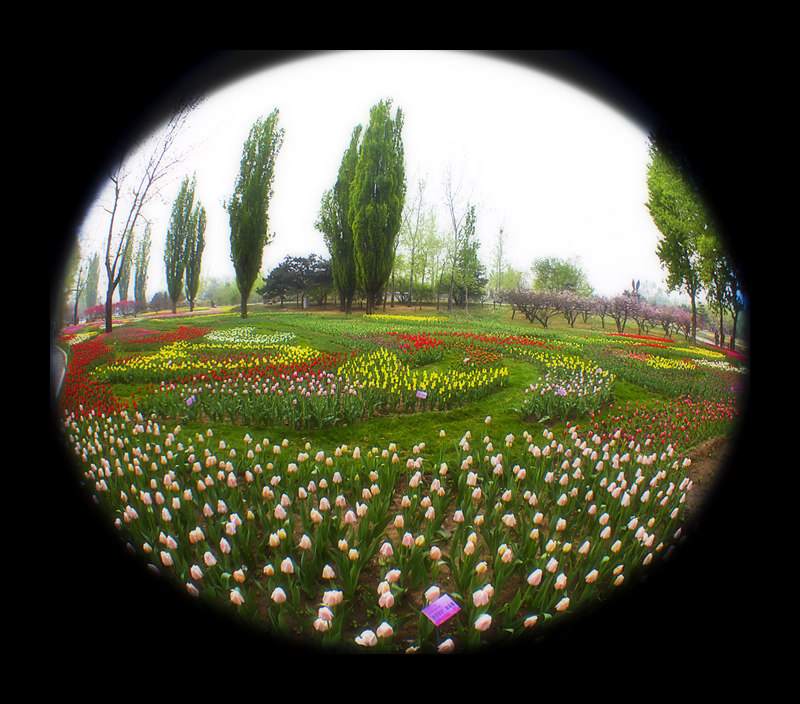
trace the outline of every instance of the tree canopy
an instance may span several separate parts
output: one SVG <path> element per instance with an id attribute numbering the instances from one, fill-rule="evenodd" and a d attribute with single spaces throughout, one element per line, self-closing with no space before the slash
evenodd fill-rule
<path id="1" fill-rule="evenodd" d="M 391 273 L 394 261 L 395 241 L 400 227 L 406 192 L 404 150 L 402 139 L 403 115 L 401 109 L 397 110 L 395 119 L 390 118 L 391 100 L 380 102 L 371 109 L 370 122 L 362 140 L 350 193 L 349 218 L 353 229 L 354 257 L 357 279 L 366 296 L 366 314 L 373 314 L 375 303 Z"/>
<path id="2" fill-rule="evenodd" d="M 243 149 L 239 175 L 236 182 L 233 195 L 226 205 L 230 220 L 231 257 L 241 298 L 241 316 L 247 317 L 247 300 L 261 268 L 264 247 L 268 244 L 271 238 L 268 234 L 268 208 L 273 193 L 272 186 L 275 174 L 275 165 L 277 156 L 283 143 L 284 129 L 278 127 L 279 112 L 276 108 L 267 118 L 258 120 L 252 127 Z"/>

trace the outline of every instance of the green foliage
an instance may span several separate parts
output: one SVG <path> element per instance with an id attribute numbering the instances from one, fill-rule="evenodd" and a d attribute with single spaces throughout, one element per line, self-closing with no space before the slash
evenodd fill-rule
<path id="1" fill-rule="evenodd" d="M 556 257 L 545 257 L 536 259 L 531 269 L 534 276 L 534 289 L 541 291 L 557 292 L 568 291 L 577 293 L 588 294 L 591 290 L 587 278 L 577 258 L 563 259 Z"/>
<path id="2" fill-rule="evenodd" d="M 362 129 L 360 124 L 353 131 L 349 145 L 343 156 L 337 180 L 333 188 L 324 194 L 316 227 L 322 233 L 327 247 L 331 255 L 331 270 L 334 284 L 339 292 L 345 312 L 350 313 L 353 299 L 357 286 L 357 280 L 353 247 L 353 233 L 350 218 L 350 192 L 358 159 L 358 144 Z"/>
<path id="3" fill-rule="evenodd" d="M 147 222 L 144 235 L 139 244 L 135 255 L 136 268 L 134 282 L 134 296 L 138 308 L 145 309 L 147 304 L 146 292 L 151 242 L 151 226 Z"/>
<path id="4" fill-rule="evenodd" d="M 691 297 L 694 308 L 695 298 L 701 287 L 700 268 L 698 249 L 700 240 L 713 226 L 708 210 L 686 164 L 668 142 L 656 135 L 650 135 L 651 162 L 648 166 L 647 184 L 649 197 L 646 205 L 656 226 L 663 235 L 657 246 L 656 253 L 667 271 L 667 283 L 671 290 L 683 290 Z"/>
<path id="5" fill-rule="evenodd" d="M 350 193 L 349 217 L 353 228 L 354 256 L 358 281 L 367 298 L 366 313 L 374 313 L 375 301 L 390 275 L 394 261 L 395 242 L 400 226 L 406 191 L 403 142 L 401 137 L 403 113 L 399 108 L 393 121 L 390 116 L 391 101 L 381 101 L 371 109 L 370 121 L 360 148 L 355 174 Z"/>
<path id="6" fill-rule="evenodd" d="M 241 295 L 242 317 L 246 317 L 246 301 L 260 271 L 264 247 L 269 243 L 267 228 L 269 202 L 273 194 L 272 185 L 274 180 L 276 159 L 283 142 L 284 130 L 278 128 L 278 111 L 276 108 L 266 119 L 257 121 L 252 127 L 243 149 L 240 171 L 231 200 L 226 205 L 230 220 L 231 257 L 236 275 L 237 285 Z"/>
<path id="7" fill-rule="evenodd" d="M 193 310 L 198 291 L 199 285 L 202 256 L 205 245 L 205 232 L 207 220 L 205 208 L 199 204 L 192 215 L 193 222 L 186 243 L 186 279 L 185 283 L 186 291 L 186 296 L 190 303 L 190 308 Z"/>
<path id="8" fill-rule="evenodd" d="M 194 197 L 196 185 L 195 178 L 190 181 L 187 176 L 183 181 L 178 195 L 173 205 L 170 224 L 166 238 L 164 258 L 168 293 L 171 300 L 174 312 L 179 298 L 183 290 L 184 276 L 186 269 L 186 250 L 192 228 L 193 220 Z"/>
<path id="9" fill-rule="evenodd" d="M 99 256 L 96 252 L 90 261 L 84 293 L 84 300 L 85 308 L 91 308 L 95 306 L 97 302 L 97 298 L 99 277 Z"/>

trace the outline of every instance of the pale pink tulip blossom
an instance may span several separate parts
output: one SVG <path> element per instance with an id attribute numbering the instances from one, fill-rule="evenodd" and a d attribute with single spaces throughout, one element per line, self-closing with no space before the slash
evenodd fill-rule
<path id="1" fill-rule="evenodd" d="M 481 614 L 476 620 L 474 624 L 475 629 L 479 631 L 486 631 L 491 626 L 492 620 L 491 615 L 487 614 Z"/>
<path id="2" fill-rule="evenodd" d="M 455 646 L 453 641 L 450 637 L 438 645 L 437 650 L 440 653 L 448 653 L 453 652 Z"/>
<path id="3" fill-rule="evenodd" d="M 529 585 L 534 586 L 538 586 L 541 582 L 543 573 L 541 569 L 537 568 L 528 576 L 527 581 Z"/>
<path id="4" fill-rule="evenodd" d="M 392 636 L 394 632 L 390 624 L 384 621 L 380 624 L 376 630 L 376 634 L 378 638 L 388 638 Z"/>
<path id="5" fill-rule="evenodd" d="M 294 574 L 294 566 L 290 557 L 286 557 L 281 563 L 280 569 L 282 573 L 287 574 Z"/>
<path id="6" fill-rule="evenodd" d="M 475 607 L 480 607 L 488 604 L 489 600 L 489 595 L 482 589 L 474 591 L 472 597 Z"/>
<path id="7" fill-rule="evenodd" d="M 430 587 L 426 590 L 424 595 L 426 600 L 429 604 L 437 600 L 440 596 L 440 588 L 434 585 Z"/>
<path id="8" fill-rule="evenodd" d="M 371 630 L 367 629 L 355 638 L 355 642 L 360 645 L 367 647 L 374 647 L 377 643 L 377 637 L 375 633 Z"/>
<path id="9" fill-rule="evenodd" d="M 398 582 L 401 576 L 402 576 L 402 572 L 398 569 L 393 569 L 386 573 L 386 581 L 390 584 Z"/>

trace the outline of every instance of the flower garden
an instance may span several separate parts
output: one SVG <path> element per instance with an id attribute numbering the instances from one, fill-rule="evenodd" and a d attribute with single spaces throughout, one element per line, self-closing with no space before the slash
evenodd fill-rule
<path id="1" fill-rule="evenodd" d="M 351 316 L 265 311 L 241 319 L 234 313 L 131 322 L 108 335 L 77 331 L 63 338 L 71 356 L 61 394 L 64 435 L 84 487 L 107 512 L 122 539 L 189 598 L 200 599 L 273 636 L 321 648 L 391 653 L 469 651 L 526 637 L 562 617 L 608 600 L 622 585 L 634 584 L 659 564 L 681 539 L 690 482 L 688 452 L 704 440 L 733 433 L 748 377 L 745 363 L 721 351 L 662 338 L 612 335 L 599 331 L 549 331 L 478 316 Z"/>

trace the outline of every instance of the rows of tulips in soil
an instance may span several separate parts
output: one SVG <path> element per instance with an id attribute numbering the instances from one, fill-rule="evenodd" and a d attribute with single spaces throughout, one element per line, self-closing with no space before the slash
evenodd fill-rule
<path id="1" fill-rule="evenodd" d="M 733 400 L 744 387 L 747 374 L 721 360 L 716 361 L 705 359 L 699 361 L 686 357 L 681 359 L 640 352 L 627 352 L 608 346 L 587 346 L 587 355 L 618 378 L 628 381 L 647 390 L 671 396 L 687 396 L 700 398 Z"/>
<path id="2" fill-rule="evenodd" d="M 434 448 L 422 443 L 401 455 L 393 444 L 367 449 L 343 445 L 330 450 L 245 438 L 241 452 L 214 441 L 213 431 L 186 436 L 178 426 L 169 432 L 143 415 L 75 413 L 66 419 L 69 442 L 98 501 L 110 511 L 123 538 L 152 561 L 152 568 L 171 576 L 189 595 L 227 606 L 245 620 L 280 636 L 305 638 L 320 644 L 402 651 L 474 648 L 497 639 L 517 637 L 553 616 L 601 600 L 622 583 L 636 580 L 642 569 L 663 555 L 678 538 L 687 491 L 686 462 L 670 446 L 658 453 L 646 445 L 581 435 L 574 427 L 560 439 L 547 430 L 538 442 L 528 432 L 492 439 L 488 417 L 485 437 L 440 438 Z M 423 607 L 445 592 L 461 609 L 444 625 L 437 641 Z M 354 613 L 366 614 L 362 622 L 352 623 Z"/>
<path id="3" fill-rule="evenodd" d="M 278 365 L 267 359 L 244 366 L 236 366 L 229 375 L 211 376 L 204 372 L 206 364 L 186 382 L 163 381 L 135 398 L 135 408 L 148 415 L 155 413 L 158 417 L 189 420 L 208 418 L 215 421 L 238 422 L 261 427 L 285 425 L 292 428 L 317 428 L 367 419 L 377 413 L 406 412 L 452 408 L 486 396 L 505 385 L 508 371 L 501 367 L 484 367 L 477 369 L 450 369 L 440 373 L 414 369 L 388 349 L 378 348 L 346 359 L 336 355 L 312 353 L 301 363 L 282 357 Z"/>
<path id="4" fill-rule="evenodd" d="M 124 376 L 140 354 L 112 360 L 111 336 L 75 343 L 64 391 L 65 428 L 87 485 L 113 517 L 124 538 L 192 596 L 228 607 L 242 618 L 276 634 L 302 637 L 323 645 L 398 651 L 467 649 L 539 629 L 554 616 L 596 603 L 665 554 L 678 538 L 689 483 L 686 461 L 679 450 L 707 437 L 728 433 L 736 417 L 734 395 L 675 398 L 623 405 L 609 404 L 617 371 L 598 368 L 597 346 L 583 340 L 422 330 L 407 322 L 402 335 L 390 335 L 373 320 L 359 352 L 336 355 L 290 344 L 292 337 L 255 336 L 252 330 L 215 331 L 183 327 L 172 333 L 122 333 L 115 339 L 157 346 L 140 377 Z M 527 430 L 495 429 L 489 417 L 481 440 L 465 430 L 461 438 L 422 439 L 412 447 L 350 447 L 344 442 L 334 448 L 245 439 L 237 450 L 215 440 L 213 430 L 188 435 L 179 426 L 168 432 L 164 423 L 241 422 L 270 434 L 291 427 L 353 422 L 377 411 L 408 412 L 458 406 L 494 392 L 509 382 L 503 356 L 530 362 L 539 381 L 520 390 L 520 404 L 546 388 L 549 407 L 528 405 L 518 424 L 576 413 L 589 419 L 581 431 L 569 424 L 560 439 L 545 429 L 537 440 Z M 161 379 L 136 395 L 131 409 L 113 397 L 107 380 L 153 379 Z M 437 631 L 422 610 L 444 593 L 461 609 Z M 715 389 L 726 389 L 731 371 L 711 366 L 658 370 L 675 374 L 702 373 Z M 445 355 L 434 370 L 408 363 L 415 354 L 429 350 Z M 626 378 L 648 378 L 645 360 L 629 357 Z M 392 337 L 405 347 L 392 349 Z"/>

